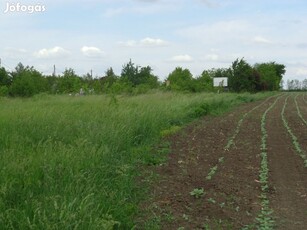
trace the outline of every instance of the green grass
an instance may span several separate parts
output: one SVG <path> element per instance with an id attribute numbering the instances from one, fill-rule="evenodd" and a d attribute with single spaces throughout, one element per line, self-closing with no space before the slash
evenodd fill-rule
<path id="1" fill-rule="evenodd" d="M 135 227 L 135 219 L 138 214 L 138 206 L 140 201 L 145 198 L 148 187 L 136 182 L 140 172 L 140 165 L 147 165 L 157 162 L 156 158 L 165 158 L 165 151 L 153 152 L 152 147 L 160 141 L 161 137 L 170 134 L 179 127 L 203 115 L 212 114 L 217 115 L 229 110 L 238 104 L 266 97 L 270 94 L 218 94 L 186 94 L 156 93 L 130 97 L 116 97 L 98 96 L 76 97 L 43 95 L 28 99 L 12 99 L 0 98 L 0 229 L 130 229 Z"/>

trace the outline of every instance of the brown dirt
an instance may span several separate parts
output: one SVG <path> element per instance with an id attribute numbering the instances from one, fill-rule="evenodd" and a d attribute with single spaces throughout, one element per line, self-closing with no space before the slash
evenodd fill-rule
<path id="1" fill-rule="evenodd" d="M 156 218 L 156 222 L 163 229 L 177 229 L 181 227 L 185 229 L 212 229 L 240 229 L 246 225 L 254 224 L 261 207 L 259 197 L 261 193 L 259 181 L 261 133 L 261 118 L 265 110 L 274 102 L 276 98 L 271 98 L 266 101 L 262 101 L 246 104 L 220 117 L 206 117 L 188 126 L 181 132 L 169 138 L 171 149 L 167 163 L 154 169 L 159 175 L 159 180 L 152 186 L 152 198 L 145 206 Z M 266 128 L 268 133 L 269 186 L 269 194 L 270 206 L 274 211 L 273 215 L 276 221 L 276 229 L 306 229 L 307 223 L 307 170 L 304 166 L 302 160 L 295 151 L 291 139 L 284 126 L 281 119 L 281 112 L 286 96 L 282 96 L 267 116 Z M 307 127 L 303 125 L 297 113 L 294 101 L 294 95 L 290 95 L 285 115 L 303 149 L 307 152 Z M 244 119 L 239 132 L 235 139 L 234 144 L 228 151 L 224 148 L 232 135 L 242 115 L 261 103 L 264 103 L 253 111 Z M 303 116 L 307 119 L 307 105 L 303 99 L 303 94 L 297 98 Z M 204 195 L 198 198 L 189 194 L 196 188 L 204 190 Z M 217 171 L 210 180 L 206 179 L 211 169 L 217 165 Z"/>

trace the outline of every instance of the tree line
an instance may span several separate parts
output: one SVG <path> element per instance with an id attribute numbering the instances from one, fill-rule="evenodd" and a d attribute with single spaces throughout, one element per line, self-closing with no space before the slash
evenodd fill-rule
<path id="1" fill-rule="evenodd" d="M 297 79 L 293 79 L 295 80 L 287 80 L 286 86 L 287 84 L 287 90 L 290 91 L 307 91 L 307 79 L 305 79 L 301 81 Z"/>
<path id="2" fill-rule="evenodd" d="M 216 68 L 208 70 L 204 70 L 199 76 L 194 77 L 189 70 L 181 67 L 177 67 L 169 74 L 164 82 L 161 82 L 157 76 L 153 74 L 153 70 L 150 66 L 142 67 L 137 65 L 131 61 L 123 65 L 120 75 L 116 75 L 111 66 L 102 77 L 94 78 L 89 74 L 78 76 L 73 69 L 69 68 L 64 71 L 62 75 L 55 76 L 53 75 L 44 75 L 33 67 L 25 66 L 21 63 L 17 64 L 16 68 L 12 71 L 7 71 L 4 67 L 0 68 L 0 96 L 25 97 L 29 97 L 43 92 L 53 94 L 75 94 L 80 92 L 80 89 L 87 94 L 96 93 L 94 94 L 109 93 L 115 94 L 124 93 L 137 94 L 146 92 L 152 89 L 159 89 L 175 91 L 197 92 L 201 92 L 205 91 L 209 92 L 217 90 L 213 85 L 213 78 L 220 77 L 228 77 L 228 90 L 234 92 L 248 92 L 271 91 L 282 89 L 282 78 L 286 71 L 284 65 L 273 62 L 263 63 L 258 63 L 253 66 L 248 63 L 243 59 L 236 59 L 229 68 Z"/>

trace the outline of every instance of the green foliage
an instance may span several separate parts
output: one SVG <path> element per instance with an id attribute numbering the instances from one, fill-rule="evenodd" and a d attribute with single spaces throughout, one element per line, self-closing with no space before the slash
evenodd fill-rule
<path id="1" fill-rule="evenodd" d="M 33 68 L 34 67 L 28 67 L 30 66 L 25 67 L 20 63 L 19 63 L 16 68 L 14 72 L 12 72 L 13 79 L 10 87 L 9 90 L 10 95 L 15 96 L 25 97 L 29 97 L 41 92 L 47 91 L 47 82 L 43 75 Z"/>
<path id="2" fill-rule="evenodd" d="M 208 114 L 209 114 L 209 113 L 211 109 L 211 105 L 205 102 L 200 105 L 196 107 L 193 107 L 191 111 L 190 115 L 192 118 L 196 118 L 204 116 Z"/>
<path id="3" fill-rule="evenodd" d="M 0 70 L 0 86 L 9 86 L 11 82 L 11 77 L 10 77 L 8 72 L 6 71 L 4 67 L 1 67 Z"/>
<path id="4" fill-rule="evenodd" d="M 238 92 L 242 92 L 246 91 L 249 92 L 254 92 L 255 90 L 255 79 L 253 79 L 253 70 L 251 66 L 242 58 L 241 60 L 237 59 L 232 64 L 231 74 L 229 78 L 229 88 L 233 91 Z"/>
<path id="5" fill-rule="evenodd" d="M 283 74 L 285 74 L 285 66 L 280 64 L 276 64 L 275 62 L 268 62 L 270 63 L 266 63 L 256 64 L 254 68 L 260 75 L 260 83 L 262 90 L 268 90 L 272 91 L 281 89 L 280 88 L 280 84 L 282 79 Z"/>
<path id="6" fill-rule="evenodd" d="M 169 81 L 170 85 L 169 84 L 170 89 L 180 91 L 191 91 L 192 87 L 193 78 L 192 75 L 188 69 L 183 69 L 180 67 L 176 67 L 175 70 L 168 75 L 167 81 Z"/>
<path id="7" fill-rule="evenodd" d="M 295 103 L 298 115 L 304 124 L 307 126 L 307 121 L 306 121 L 301 113 L 300 109 L 297 102 L 297 97 L 300 95 L 298 94 L 297 94 L 294 99 L 295 101 Z"/>
<path id="8" fill-rule="evenodd" d="M 196 198 L 200 198 L 204 195 L 205 195 L 204 189 L 202 188 L 194 188 L 196 189 L 192 189 L 194 190 L 190 192 L 190 195 Z"/>
<path id="9" fill-rule="evenodd" d="M 172 126 L 168 129 L 163 130 L 160 132 L 161 136 L 161 137 L 165 137 L 169 136 L 178 132 L 181 128 L 180 126 L 175 125 L 173 126 Z"/>
<path id="10" fill-rule="evenodd" d="M 297 138 L 291 129 L 286 118 L 284 114 L 285 114 L 285 109 L 287 105 L 287 103 L 289 96 L 288 96 L 285 101 L 281 114 L 283 122 L 284 125 L 286 129 L 290 136 L 291 136 L 293 145 L 295 149 L 298 154 L 302 159 L 304 164 L 304 167 L 307 168 L 307 156 L 306 152 L 302 149 L 300 144 L 299 143 Z"/>
<path id="11" fill-rule="evenodd" d="M 132 84 L 134 87 L 141 84 L 146 84 L 150 86 L 151 88 L 155 88 L 159 85 L 158 82 L 158 78 L 152 74 L 152 68 L 149 66 L 143 67 L 135 66 L 135 64 L 130 60 L 127 64 L 123 66 L 121 74 L 121 78 L 126 81 Z"/>
<path id="12" fill-rule="evenodd" d="M 140 164 L 155 165 L 163 163 L 167 155 L 169 147 L 165 145 L 158 149 L 152 148 L 160 139 L 162 130 L 166 130 L 177 124 L 184 124 L 191 121 L 190 113 L 191 105 L 198 106 L 205 102 L 218 104 L 219 100 L 233 101 L 229 106 L 234 106 L 243 101 L 236 101 L 237 94 L 218 95 L 212 94 L 179 94 L 161 93 L 124 97 L 118 96 L 114 99 L 104 96 L 95 96 L 79 97 L 39 95 L 29 99 L 11 99 L 1 100 L 0 121 L 1 125 L 0 134 L 1 167 L 0 176 L 0 226 L 4 229 L 128 229 L 136 228 L 134 220 L 138 212 L 138 204 L 144 197 L 148 188 L 142 184 L 135 184 L 140 173 Z M 257 99 L 266 95 L 249 95 Z"/>
<path id="13" fill-rule="evenodd" d="M 201 76 L 200 76 L 194 80 L 195 84 L 194 83 L 195 91 L 198 92 L 205 91 L 210 92 L 214 90 L 213 83 L 213 77 L 210 73 L 210 72 L 205 70 L 205 71 L 202 72 Z"/>
<path id="14" fill-rule="evenodd" d="M 68 68 L 63 72 L 63 76 L 58 79 L 58 88 L 61 93 L 78 93 L 82 87 L 82 84 L 81 77 L 77 76 L 74 70 L 70 68 Z"/>
<path id="15" fill-rule="evenodd" d="M 263 114 L 261 120 L 261 131 L 262 135 L 261 142 L 261 155 L 260 153 L 261 158 L 261 162 L 259 174 L 259 179 L 261 186 L 261 210 L 256 219 L 257 223 L 257 228 L 260 229 L 266 229 L 268 230 L 273 229 L 275 222 L 273 218 L 272 217 L 272 211 L 269 206 L 269 201 L 267 195 L 269 186 L 268 183 L 268 177 L 269 171 L 267 153 L 267 141 L 268 135 L 266 129 L 266 118 L 269 111 L 273 108 L 280 98 L 281 97 L 277 97 L 275 100 Z M 246 226 L 245 229 L 248 229 L 248 226 Z"/>
<path id="16" fill-rule="evenodd" d="M 3 96 L 1 97 L 8 96 L 9 90 L 9 89 L 5 84 L 4 86 L 0 86 L 0 97 Z"/>
<path id="17" fill-rule="evenodd" d="M 211 168 L 207 176 L 206 175 L 206 180 L 211 180 L 214 175 L 215 175 L 218 168 L 218 167 L 216 164 L 215 166 Z"/>
<path id="18" fill-rule="evenodd" d="M 229 88 L 233 91 L 238 92 L 249 91 L 247 92 L 268 91 L 275 91 L 280 89 L 282 81 L 282 78 L 285 73 L 285 66 L 274 62 L 255 64 L 254 68 L 251 66 L 243 59 L 238 59 L 232 63 L 231 74 L 229 78 Z"/>
<path id="19" fill-rule="evenodd" d="M 265 90 L 278 90 L 282 83 L 282 77 L 285 72 L 285 66 L 274 62 L 258 64 L 253 68 L 243 59 L 238 59 L 232 63 L 232 68 L 221 68 L 204 70 L 200 76 L 194 78 L 189 70 L 181 67 L 176 67 L 168 76 L 163 85 L 159 82 L 158 77 L 154 75 L 151 66 L 142 67 L 134 64 L 131 60 L 123 66 L 120 77 L 116 75 L 111 67 L 106 71 L 104 76 L 99 78 L 93 78 L 91 74 L 87 73 L 81 77 L 77 75 L 73 69 L 69 68 L 65 69 L 62 75 L 56 76 L 44 76 L 32 67 L 24 66 L 20 63 L 16 66 L 15 70 L 10 73 L 3 68 L 0 68 L 0 86 L 6 86 L 2 88 L 1 95 L 7 95 L 6 88 L 9 87 L 9 95 L 14 96 L 29 97 L 42 92 L 47 92 L 51 94 L 66 94 L 77 95 L 82 87 L 85 94 L 99 94 L 103 93 L 110 94 L 127 94 L 134 95 L 143 94 L 156 89 L 190 92 L 216 92 L 220 89 L 213 87 L 213 78 L 220 77 L 227 77 L 229 80 L 229 90 L 236 92 L 255 92 Z M 297 82 L 291 80 L 289 89 L 293 89 L 290 86 Z M 299 83 L 299 89 L 303 88 L 303 84 Z M 200 115 L 203 112 L 199 111 Z"/>
<path id="20" fill-rule="evenodd" d="M 106 86 L 110 88 L 106 88 L 105 91 L 105 92 L 115 94 L 128 93 L 132 93 L 133 89 L 132 88 L 132 84 L 130 82 L 123 80 L 125 79 L 120 79 L 113 83 L 110 87 L 108 85 Z"/>
<path id="21" fill-rule="evenodd" d="M 96 91 L 101 91 L 102 87 L 104 92 L 108 92 L 110 91 L 114 93 L 113 90 L 110 90 L 114 83 L 118 82 L 119 78 L 114 72 L 112 67 L 111 67 L 105 72 L 105 76 L 101 78 L 100 77 L 99 83 L 100 81 L 100 88 L 95 87 Z"/>

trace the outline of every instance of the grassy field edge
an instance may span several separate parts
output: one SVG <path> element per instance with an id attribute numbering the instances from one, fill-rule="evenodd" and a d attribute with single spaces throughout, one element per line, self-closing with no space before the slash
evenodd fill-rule
<path id="1" fill-rule="evenodd" d="M 275 93 L 255 94 L 190 94 L 156 93 L 130 97 L 100 96 L 76 97 L 43 95 L 28 99 L 1 99 L 0 124 L 0 158 L 0 225 L 7 229 L 130 229 L 136 227 L 136 219 L 139 214 L 139 203 L 147 197 L 149 184 L 143 185 L 135 182 L 140 175 L 140 166 L 153 165 L 159 164 L 166 159 L 167 145 L 157 152 L 152 151 L 165 137 L 179 130 L 185 125 L 192 121 L 208 114 L 217 115 L 224 113 L 241 104 L 265 98 Z"/>

